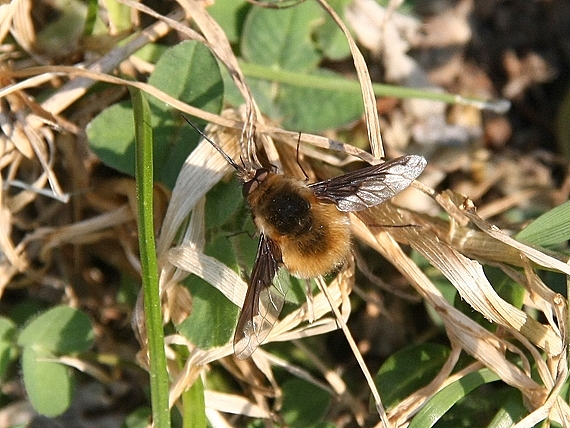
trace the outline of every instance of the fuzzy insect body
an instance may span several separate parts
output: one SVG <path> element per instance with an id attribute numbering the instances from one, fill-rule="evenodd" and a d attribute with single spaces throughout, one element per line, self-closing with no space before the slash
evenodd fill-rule
<path id="1" fill-rule="evenodd" d="M 266 338 L 279 316 L 285 301 L 285 293 L 274 280 L 280 268 L 284 266 L 292 275 L 301 278 L 311 278 L 326 274 L 336 269 L 344 263 L 351 250 L 351 237 L 348 213 L 355 212 L 378 205 L 390 199 L 410 185 L 425 169 L 427 162 L 422 156 L 414 155 L 403 156 L 377 165 L 370 166 L 319 182 L 308 184 L 304 181 L 273 172 L 261 167 L 251 170 L 239 165 L 214 142 L 188 121 L 234 168 L 243 185 L 242 191 L 251 210 L 254 222 L 260 233 L 260 240 L 245 299 L 238 321 L 234 337 L 234 353 L 240 360 L 249 357 Z"/>

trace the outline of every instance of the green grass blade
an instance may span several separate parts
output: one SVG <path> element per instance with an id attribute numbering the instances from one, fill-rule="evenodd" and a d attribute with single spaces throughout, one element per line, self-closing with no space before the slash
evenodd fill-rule
<path id="1" fill-rule="evenodd" d="M 205 407 L 204 386 L 201 377 L 199 376 L 192 386 L 183 395 L 183 428 L 201 428 L 207 426 Z"/>
<path id="2" fill-rule="evenodd" d="M 98 0 L 89 0 L 88 3 L 87 13 L 84 26 L 83 33 L 84 36 L 90 36 L 93 32 L 97 18 L 98 6 Z"/>
<path id="3" fill-rule="evenodd" d="M 136 155 L 135 172 L 137 187 L 139 243 L 142 273 L 146 327 L 148 338 L 150 370 L 151 402 L 152 406 L 153 424 L 156 428 L 167 428 L 171 427 L 168 397 L 169 386 L 164 345 L 164 334 L 162 325 L 161 304 L 159 290 L 153 218 L 153 142 L 149 104 L 142 92 L 137 89 L 129 88 L 133 104 L 135 127 Z"/>
<path id="4" fill-rule="evenodd" d="M 425 428 L 434 426 L 437 421 L 455 404 L 469 393 L 482 384 L 493 382 L 500 378 L 487 368 L 468 374 L 459 380 L 447 386 L 430 399 L 426 404 L 410 423 L 409 428 Z"/>
<path id="5" fill-rule="evenodd" d="M 286 70 L 277 70 L 261 65 L 241 61 L 240 66 L 247 77 L 252 77 L 294 86 L 295 87 L 339 91 L 353 93 L 359 97 L 361 93 L 359 81 L 333 77 L 328 78 L 317 74 L 309 74 Z M 500 113 L 506 112 L 510 108 L 510 103 L 503 99 L 487 101 L 482 99 L 463 97 L 458 95 L 431 90 L 421 89 L 374 83 L 373 88 L 376 96 L 387 96 L 405 99 L 410 98 L 417 98 L 453 104 L 471 105 Z"/>
<path id="6" fill-rule="evenodd" d="M 559 244 L 570 239 L 570 201 L 569 201 L 557 207 L 556 207 L 541 215 L 520 232 L 517 234 L 516 238 L 522 241 L 537 245 L 548 247 L 549 246 Z"/>

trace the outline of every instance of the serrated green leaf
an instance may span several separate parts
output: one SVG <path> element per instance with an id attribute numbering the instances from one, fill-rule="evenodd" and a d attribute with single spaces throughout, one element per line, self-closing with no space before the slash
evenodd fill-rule
<path id="1" fill-rule="evenodd" d="M 125 174 L 134 175 L 135 156 L 134 137 L 134 126 L 131 100 L 118 103 L 111 106 L 106 109 L 93 119 L 87 127 L 86 131 L 92 149 L 102 161 L 104 163 Z"/>
<path id="2" fill-rule="evenodd" d="M 360 118 L 363 112 L 363 102 L 360 94 L 329 89 L 305 88 L 289 85 L 282 85 L 276 102 L 282 117 L 284 128 L 289 129 L 301 130 L 307 132 L 317 132 L 325 129 L 334 128 L 347 124 Z M 335 78 L 341 79 L 341 76 L 333 72 L 320 69 L 310 75 L 314 77 Z"/>
<path id="3" fill-rule="evenodd" d="M 546 247 L 558 244 L 570 240 L 570 200 L 565 203 L 554 208 L 540 216 L 515 236 L 518 240 L 532 244 Z"/>
<path id="4" fill-rule="evenodd" d="M 385 406 L 389 408 L 393 406 L 412 393 L 425 386 L 431 382 L 445 363 L 449 355 L 450 351 L 447 347 L 435 344 L 426 343 L 406 348 L 390 356 L 382 366 L 375 378 L 375 382 L 381 394 Z"/>
<path id="5" fill-rule="evenodd" d="M 484 384 L 493 382 L 499 380 L 499 377 L 488 369 L 485 368 L 469 374 L 457 381 L 447 386 L 430 399 L 410 423 L 409 428 L 428 428 L 434 426 L 437 421 L 456 403 L 476 388 Z"/>
<path id="6" fill-rule="evenodd" d="M 197 276 L 191 276 L 184 281 L 189 288 L 193 299 L 192 311 L 190 316 L 177 326 L 178 331 L 198 347 L 204 349 L 225 345 L 232 337 L 236 323 L 239 308 L 230 301 L 218 290 Z M 205 250 L 206 254 L 213 257 L 231 267 L 237 270 L 238 264 L 232 246 L 231 240 L 223 234 L 208 240 Z"/>
<path id="7" fill-rule="evenodd" d="M 303 71 L 313 70 L 322 58 L 311 38 L 314 26 L 321 20 L 322 12 L 315 2 L 304 2 L 296 6 L 282 9 L 253 8 L 249 13 L 245 21 L 241 44 L 243 57 L 250 62 L 276 69 Z"/>
<path id="8" fill-rule="evenodd" d="M 22 368 L 24 383 L 29 400 L 36 411 L 41 414 L 50 417 L 55 417 L 67 410 L 71 403 L 74 391 L 74 378 L 71 376 L 69 368 L 59 363 L 47 360 L 55 360 L 55 355 L 43 347 L 42 346 L 26 346 L 23 351 L 22 360 Z"/>
<path id="9" fill-rule="evenodd" d="M 295 428 L 297 427 L 302 428 L 313 426 L 321 420 L 327 411 L 331 397 L 328 393 L 315 385 L 304 380 L 296 378 L 286 382 L 282 385 L 283 395 L 283 402 L 281 414 L 288 427 Z"/>
<path id="10" fill-rule="evenodd" d="M 216 113 L 221 111 L 223 99 L 223 82 L 217 61 L 205 46 L 195 41 L 186 41 L 168 49 L 160 58 L 153 73 L 149 78 L 149 83 L 175 98 L 205 110 Z M 188 155 L 197 145 L 198 135 L 180 120 L 180 115 L 162 101 L 149 97 L 151 108 L 151 120 L 154 137 L 154 161 L 155 181 L 161 181 L 172 189 L 181 166 Z M 128 101 L 109 107 L 92 120 L 86 129 L 91 149 L 108 165 L 129 175 L 134 175 L 134 125 L 132 117 L 132 104 Z"/>
<path id="11" fill-rule="evenodd" d="M 239 310 L 239 308 L 230 301 L 219 291 L 198 277 L 193 276 L 185 281 L 189 288 L 192 295 L 193 302 L 191 315 L 182 322 L 176 327 L 180 334 L 181 334 L 201 349 L 209 349 L 213 347 L 221 346 L 229 342 L 233 334 Z"/>
<path id="12" fill-rule="evenodd" d="M 39 315 L 30 321 L 21 332 L 18 338 L 18 345 L 23 347 L 36 346 L 40 346 L 44 349 L 59 354 L 65 354 L 75 352 L 84 352 L 92 346 L 94 339 L 94 334 L 89 317 L 83 312 L 73 308 L 65 306 L 58 306 Z"/>
<path id="13" fill-rule="evenodd" d="M 236 212 L 244 203 L 241 187 L 236 183 L 229 183 L 220 182 L 209 191 L 206 198 L 206 206 L 205 211 L 206 225 L 207 229 L 218 228 L 224 225 Z"/>

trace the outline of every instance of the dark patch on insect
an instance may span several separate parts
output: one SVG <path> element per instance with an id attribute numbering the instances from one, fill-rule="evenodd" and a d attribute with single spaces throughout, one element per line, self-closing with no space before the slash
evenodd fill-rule
<path id="1" fill-rule="evenodd" d="M 239 178 L 243 181 L 243 193 L 251 210 L 254 221 L 260 233 L 259 245 L 243 307 L 240 314 L 234 338 L 234 353 L 240 359 L 248 358 L 266 338 L 279 316 L 285 301 L 285 293 L 274 280 L 280 267 L 285 266 L 291 274 L 300 278 L 310 278 L 329 273 L 344 263 L 351 249 L 351 240 L 348 212 L 356 212 L 385 202 L 409 186 L 423 171 L 427 163 L 423 157 L 415 155 L 404 156 L 380 164 L 367 167 L 326 180 L 307 185 L 303 180 L 289 177 L 260 168 L 249 170 L 237 164 L 216 144 L 189 122 L 208 141 L 214 146 L 235 169 Z"/>

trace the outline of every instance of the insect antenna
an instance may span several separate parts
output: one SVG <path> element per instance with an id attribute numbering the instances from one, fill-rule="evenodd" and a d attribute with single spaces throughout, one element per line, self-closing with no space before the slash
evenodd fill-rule
<path id="1" fill-rule="evenodd" d="M 236 163 L 223 149 L 206 135 L 192 122 L 186 117 L 182 115 L 185 121 L 193 128 L 207 141 L 221 154 L 224 158 L 236 171 L 239 175 L 243 175 L 245 173 L 245 169 L 241 166 Z"/>

